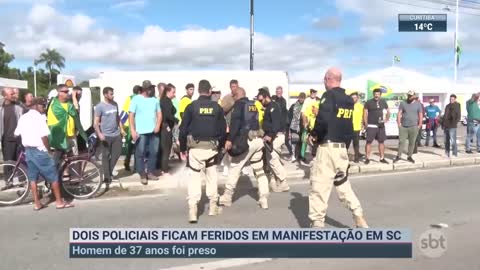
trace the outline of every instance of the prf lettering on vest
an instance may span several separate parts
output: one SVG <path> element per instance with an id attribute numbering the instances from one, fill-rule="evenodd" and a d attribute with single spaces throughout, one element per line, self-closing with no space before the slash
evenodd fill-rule
<path id="1" fill-rule="evenodd" d="M 257 109 L 255 105 L 252 105 L 248 106 L 249 113 L 250 112 L 257 112 Z"/>
<path id="2" fill-rule="evenodd" d="M 209 115 L 213 114 L 213 108 L 208 108 L 208 107 L 206 108 L 200 108 L 200 112 L 198 112 L 202 115 Z"/>
<path id="3" fill-rule="evenodd" d="M 338 109 L 337 118 L 347 118 L 347 119 L 351 118 L 353 113 L 353 109 L 346 109 L 340 108 Z"/>

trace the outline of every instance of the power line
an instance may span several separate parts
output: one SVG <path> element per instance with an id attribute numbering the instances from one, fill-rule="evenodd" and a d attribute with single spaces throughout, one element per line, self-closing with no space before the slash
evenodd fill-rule
<path id="1" fill-rule="evenodd" d="M 410 6 L 423 8 L 433 10 L 443 10 L 443 8 L 437 8 L 429 6 L 422 5 L 409 3 L 410 2 L 404 2 L 396 0 L 384 0 L 384 1 L 397 4 Z M 459 13 L 467 15 L 475 16 L 479 16 L 480 18 L 480 13 L 471 13 L 463 11 L 459 11 Z M 425 2 L 429 2 L 431 1 L 427 1 Z M 480 11 L 480 6 L 479 9 Z"/>
<path id="2" fill-rule="evenodd" d="M 466 9 L 479 10 L 480 10 L 480 2 L 468 1 L 467 1 L 464 0 L 459 2 L 459 7 Z M 454 7 L 455 5 L 456 7 L 456 1 L 454 0 L 421 0 L 419 1 L 435 4 L 450 6 Z"/>

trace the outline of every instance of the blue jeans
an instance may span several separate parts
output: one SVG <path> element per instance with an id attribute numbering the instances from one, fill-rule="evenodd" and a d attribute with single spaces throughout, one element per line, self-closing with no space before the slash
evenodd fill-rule
<path id="1" fill-rule="evenodd" d="M 450 149 L 451 149 L 454 156 L 457 156 L 458 154 L 457 141 L 457 129 L 455 128 L 448 128 L 450 129 L 445 129 L 444 134 L 445 132 L 445 151 L 448 156 L 449 156 Z"/>
<path id="2" fill-rule="evenodd" d="M 147 134 L 140 134 L 136 142 L 135 150 L 135 154 L 136 170 L 141 175 L 147 173 L 145 172 L 151 173 L 155 173 L 156 165 L 157 153 L 159 145 L 159 137 L 153 133 Z M 145 171 L 145 160 L 147 160 L 147 171 Z"/>
<path id="3" fill-rule="evenodd" d="M 430 131 L 432 131 L 433 135 L 433 144 L 436 145 L 437 145 L 437 128 L 438 128 L 435 122 L 435 119 L 428 119 L 430 128 L 426 129 L 427 132 L 425 146 L 429 146 L 430 136 Z"/>
<path id="4" fill-rule="evenodd" d="M 468 121 L 467 126 L 467 132 L 466 147 L 466 151 L 470 151 L 471 149 L 472 139 L 473 141 L 474 136 L 476 136 L 477 150 L 478 151 L 480 151 L 480 130 L 479 126 L 480 124 L 476 124 L 472 121 Z"/>
<path id="5" fill-rule="evenodd" d="M 49 156 L 48 152 L 39 150 L 34 147 L 25 147 L 25 152 L 26 158 L 28 179 L 32 182 L 36 182 L 40 180 L 39 177 L 40 175 L 44 177 L 45 180 L 52 183 L 58 181 L 58 176 L 54 160 Z"/>

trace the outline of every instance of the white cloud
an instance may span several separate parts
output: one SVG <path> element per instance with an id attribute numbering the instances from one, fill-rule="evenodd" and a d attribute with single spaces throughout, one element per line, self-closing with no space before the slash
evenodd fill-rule
<path id="1" fill-rule="evenodd" d="M 312 26 L 318 29 L 325 30 L 335 30 L 341 28 L 342 24 L 342 19 L 337 16 L 327 16 L 329 17 L 318 18 L 314 18 L 312 21 Z"/>
<path id="2" fill-rule="evenodd" d="M 221 69 L 249 69 L 249 29 L 232 26 L 220 29 L 211 29 L 195 26 L 176 31 L 168 31 L 157 25 L 148 25 L 139 33 L 117 32 L 100 27 L 95 19 L 84 14 L 64 14 L 47 5 L 36 5 L 30 10 L 27 20 L 20 20 L 4 34 L 9 37 L 9 47 L 18 59 L 31 59 L 36 57 L 47 48 L 56 48 L 67 60 L 67 68 L 70 61 L 93 63 L 97 66 L 119 66 L 123 69 L 194 69 L 198 68 Z M 261 33 L 255 33 L 255 69 L 264 69 L 287 70 L 291 72 L 299 72 L 312 69 L 318 69 L 334 63 L 336 48 L 332 41 L 318 41 L 295 35 L 288 35 L 280 37 L 274 37 Z"/>
<path id="3" fill-rule="evenodd" d="M 43 27 L 47 25 L 49 23 L 55 20 L 56 16 L 56 12 L 55 9 L 48 5 L 34 5 L 32 9 L 30 11 L 28 15 L 28 21 L 32 26 L 37 27 Z"/>
<path id="4" fill-rule="evenodd" d="M 130 9 L 128 10 L 137 9 L 142 9 L 147 5 L 147 1 L 145 0 L 132 0 L 130 1 L 125 1 L 119 2 L 113 5 L 112 6 L 113 9 Z"/>

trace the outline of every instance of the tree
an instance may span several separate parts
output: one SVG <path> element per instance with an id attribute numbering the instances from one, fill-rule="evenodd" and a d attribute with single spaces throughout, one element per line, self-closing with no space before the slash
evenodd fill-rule
<path id="1" fill-rule="evenodd" d="M 83 87 L 88 88 L 89 86 L 89 81 L 83 81 L 78 85 L 83 88 Z"/>
<path id="2" fill-rule="evenodd" d="M 60 53 L 55 50 L 57 49 L 47 49 L 46 52 L 42 53 L 36 61 L 35 59 L 35 65 L 41 64 L 44 63 L 45 67 L 49 72 L 49 86 L 53 85 L 52 84 L 52 71 L 53 73 L 55 66 L 59 71 L 65 67 L 65 59 Z"/>
<path id="3" fill-rule="evenodd" d="M 13 56 L 15 55 L 7 53 L 0 45 L 0 76 L 9 77 L 9 69 L 8 64 L 16 58 Z"/>

